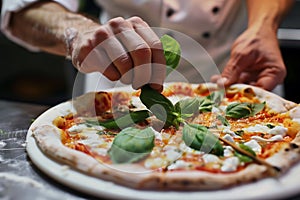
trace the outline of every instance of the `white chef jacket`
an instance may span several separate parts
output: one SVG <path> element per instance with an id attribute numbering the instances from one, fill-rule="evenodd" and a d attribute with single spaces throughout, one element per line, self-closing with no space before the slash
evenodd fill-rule
<path id="1" fill-rule="evenodd" d="M 190 37 L 198 43 L 202 45 L 216 64 L 219 70 L 221 71 L 229 57 L 232 43 L 246 27 L 247 23 L 247 14 L 244 0 L 95 0 L 103 8 L 99 19 L 102 24 L 114 17 L 121 16 L 125 18 L 133 16 L 139 16 L 147 22 L 152 27 L 161 27 L 178 31 Z M 194 46 L 189 44 L 186 45 L 181 43 L 183 57 L 182 62 L 186 64 L 190 62 L 189 59 L 193 60 L 192 67 L 184 67 L 183 63 L 178 69 L 179 73 L 187 77 L 189 82 L 196 82 L 202 74 L 197 73 L 193 68 L 200 68 L 205 75 L 208 82 L 210 76 L 217 72 L 210 69 L 215 68 L 207 55 L 195 50 Z M 13 37 L 7 29 L 8 24 L 11 12 L 18 10 L 37 0 L 3 0 L 2 11 L 1 29 L 10 39 L 32 51 L 38 51 L 39 49 L 24 42 L 17 38 Z M 74 0 L 54 0 L 72 11 L 76 11 L 78 7 L 78 1 Z M 86 83 L 86 90 L 95 90 L 95 77 L 99 75 L 92 74 L 93 80 Z M 175 33 L 175 39 L 180 40 Z M 181 81 L 175 78 L 174 81 Z M 102 77 L 100 82 L 104 80 Z"/>

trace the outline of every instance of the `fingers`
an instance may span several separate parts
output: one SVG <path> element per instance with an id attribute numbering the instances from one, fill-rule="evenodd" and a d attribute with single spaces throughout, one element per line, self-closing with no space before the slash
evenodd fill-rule
<path id="1" fill-rule="evenodd" d="M 157 35 L 153 31 L 144 21 L 137 17 L 133 17 L 126 20 L 122 18 L 115 18 L 111 20 L 106 24 L 102 26 L 98 25 L 92 29 L 83 31 L 77 39 L 74 46 L 73 56 L 73 60 L 79 70 L 86 73 L 96 71 L 101 72 L 111 80 L 119 80 L 126 84 L 132 84 L 133 89 L 138 89 L 144 85 L 151 83 L 150 86 L 159 91 L 161 91 L 166 72 L 165 59 L 161 42 Z"/>
<path id="2" fill-rule="evenodd" d="M 144 21 L 137 17 L 133 17 L 127 20 L 133 25 L 133 26 L 136 32 L 146 41 L 149 46 L 151 50 L 152 56 L 152 72 L 151 70 L 152 75 L 150 81 L 150 86 L 154 89 L 160 91 L 164 88 L 162 87 L 166 74 L 166 62 L 163 51 L 163 48 L 159 38 L 158 37 L 154 32 Z"/>

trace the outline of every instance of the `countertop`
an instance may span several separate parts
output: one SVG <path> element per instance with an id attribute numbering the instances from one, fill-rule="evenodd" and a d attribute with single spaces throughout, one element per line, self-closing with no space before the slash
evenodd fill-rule
<path id="1" fill-rule="evenodd" d="M 34 200 L 38 199 L 49 200 L 65 199 L 64 200 L 94 199 L 94 198 L 73 190 L 58 183 L 47 176 L 33 165 L 26 153 L 25 147 L 25 143 L 27 131 L 32 121 L 49 108 L 46 106 L 29 104 L 23 103 L 3 101 L 0 100 L 0 199 L 7 200 Z"/>

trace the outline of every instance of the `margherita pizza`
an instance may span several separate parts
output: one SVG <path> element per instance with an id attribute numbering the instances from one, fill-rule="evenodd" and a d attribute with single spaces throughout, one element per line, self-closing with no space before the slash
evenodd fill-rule
<path id="1" fill-rule="evenodd" d="M 201 84 L 173 83 L 166 86 L 162 94 L 157 92 L 146 86 L 139 91 L 128 92 L 122 91 L 91 92 L 73 100 L 73 109 L 43 125 L 32 128 L 33 136 L 42 152 L 57 162 L 65 164 L 85 174 L 132 188 L 158 190 L 214 190 L 236 186 L 268 177 L 274 177 L 281 176 L 300 159 L 300 107 L 295 103 L 286 100 L 274 94 L 259 88 L 242 84 L 237 84 L 225 89 L 220 89 L 214 84 Z"/>

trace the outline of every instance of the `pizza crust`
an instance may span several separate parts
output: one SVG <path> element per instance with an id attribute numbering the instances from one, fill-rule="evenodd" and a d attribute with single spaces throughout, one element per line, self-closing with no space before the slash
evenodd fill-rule
<path id="1" fill-rule="evenodd" d="M 44 154 L 61 163 L 68 165 L 72 168 L 80 171 L 88 175 L 133 188 L 157 190 L 216 190 L 251 182 L 270 176 L 268 169 L 264 165 L 251 164 L 241 171 L 230 173 L 218 173 L 218 174 L 195 170 L 191 171 L 182 170 L 161 172 L 147 170 L 143 166 L 136 164 L 110 165 L 101 163 L 92 157 L 78 151 L 69 148 L 63 145 L 60 138 L 60 130 L 56 126 L 47 124 L 33 128 L 32 132 L 38 146 Z M 290 115 L 295 119 L 300 119 L 300 107 L 296 104 L 286 100 L 276 95 L 256 87 L 242 84 L 237 84 L 230 87 L 242 89 L 246 87 L 252 88 L 260 99 L 264 100 L 277 112 L 285 112 L 290 111 Z M 277 153 L 273 156 L 267 159 L 267 162 L 282 169 L 282 173 L 286 172 L 292 165 L 300 159 L 300 134 L 299 132 L 291 144 Z M 78 99 L 82 102 L 83 98 L 86 103 L 89 102 L 93 94 L 89 93 L 87 97 Z"/>
<path id="2" fill-rule="evenodd" d="M 113 165 L 102 164 L 93 158 L 81 152 L 65 147 L 60 140 L 60 130 L 57 128 L 49 125 L 46 125 L 35 128 L 33 131 L 33 136 L 36 140 L 39 147 L 46 155 L 63 164 L 65 164 L 88 175 L 129 187 L 140 189 L 163 190 L 213 190 L 220 189 L 255 181 L 263 178 L 269 176 L 267 168 L 263 165 L 251 164 L 243 170 L 236 173 L 231 173 L 217 174 L 200 171 L 172 171 L 162 172 L 150 171 L 137 164 Z M 290 146 L 289 151 L 284 150 L 268 160 L 271 163 L 282 168 L 285 172 L 291 164 L 299 160 L 300 156 L 299 155 L 300 149 L 295 147 L 296 144 L 300 144 L 300 136 L 298 134 L 294 145 Z"/>
<path id="3" fill-rule="evenodd" d="M 244 84 L 235 84 L 229 87 L 232 88 L 237 88 L 239 89 L 252 88 L 256 95 L 261 101 L 265 101 L 269 108 L 275 112 L 279 113 L 283 113 L 288 111 L 297 106 L 298 104 L 295 103 L 287 100 L 271 92 L 270 92 L 258 87 Z"/>

